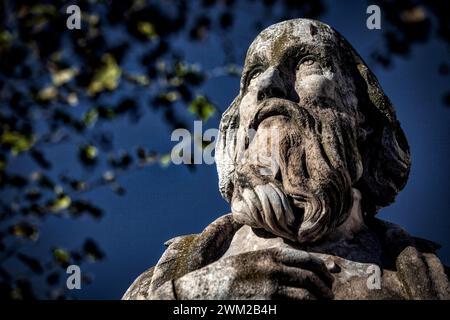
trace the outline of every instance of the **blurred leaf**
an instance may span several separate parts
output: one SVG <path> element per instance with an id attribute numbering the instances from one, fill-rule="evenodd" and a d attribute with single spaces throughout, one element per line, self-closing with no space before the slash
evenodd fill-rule
<path id="1" fill-rule="evenodd" d="M 98 154 L 98 150 L 95 146 L 91 145 L 82 145 L 79 150 L 79 157 L 83 164 L 88 165 L 92 165 L 96 162 Z"/>
<path id="2" fill-rule="evenodd" d="M 124 170 L 128 168 L 131 164 L 133 160 L 130 154 L 127 153 L 122 151 L 120 155 L 116 157 L 115 157 L 111 155 L 108 160 L 109 163 L 112 167 L 117 168 Z"/>
<path id="3" fill-rule="evenodd" d="M 152 163 L 156 161 L 157 156 L 155 152 L 151 152 L 147 151 L 144 147 L 138 147 L 136 151 L 136 154 L 140 162 L 145 163 Z"/>
<path id="4" fill-rule="evenodd" d="M 159 94 L 155 99 L 155 103 L 158 104 L 167 106 L 170 105 L 179 99 L 179 94 L 175 91 L 170 91 L 168 92 Z"/>
<path id="5" fill-rule="evenodd" d="M 71 188 L 76 191 L 81 191 L 85 190 L 87 186 L 86 182 L 78 180 L 72 180 L 70 183 Z"/>
<path id="6" fill-rule="evenodd" d="M 426 18 L 426 14 L 425 10 L 421 7 L 417 6 L 412 8 L 404 10 L 401 14 L 400 18 L 406 23 L 415 23 L 424 21 Z"/>
<path id="7" fill-rule="evenodd" d="M 102 107 L 101 106 L 97 108 L 99 118 L 109 120 L 114 119 L 116 116 L 116 114 L 113 108 L 108 107 L 110 108 Z"/>
<path id="8" fill-rule="evenodd" d="M 61 248 L 54 248 L 52 252 L 53 257 L 56 262 L 63 265 L 68 263 L 70 259 L 70 254 L 65 249 Z"/>
<path id="9" fill-rule="evenodd" d="M 79 101 L 78 99 L 78 95 L 74 92 L 71 92 L 73 93 L 68 94 L 66 98 L 67 103 L 72 106 L 73 106 L 77 105 Z"/>
<path id="10" fill-rule="evenodd" d="M 103 180 L 107 182 L 111 182 L 115 180 L 115 175 L 113 171 L 108 170 L 107 172 L 106 170 L 102 176 Z"/>
<path id="11" fill-rule="evenodd" d="M 24 135 L 18 132 L 6 130 L 0 137 L 0 144 L 10 149 L 14 156 L 22 152 L 29 150 L 34 144 L 36 140 L 34 136 L 30 135 Z"/>
<path id="12" fill-rule="evenodd" d="M 105 90 L 109 90 L 111 91 L 117 88 L 122 72 L 121 68 L 117 63 L 114 57 L 110 54 L 105 54 L 102 58 L 102 65 L 95 73 L 91 82 L 88 87 L 88 92 L 91 96 Z"/>
<path id="13" fill-rule="evenodd" d="M 220 18 L 220 24 L 221 28 L 226 29 L 230 28 L 233 22 L 233 17 L 231 13 L 230 12 L 226 12 L 222 14 Z"/>
<path id="14" fill-rule="evenodd" d="M 4 154 L 0 154 L 0 171 L 4 171 L 2 170 L 6 169 L 8 163 L 7 160 L 6 156 Z"/>
<path id="15" fill-rule="evenodd" d="M 144 21 L 141 21 L 137 23 L 137 27 L 138 31 L 149 39 L 152 40 L 154 40 L 158 38 L 158 34 L 157 34 L 154 26 L 152 23 Z"/>
<path id="16" fill-rule="evenodd" d="M 83 115 L 83 123 L 87 126 L 92 126 L 97 121 L 99 113 L 98 112 L 97 108 L 93 108 L 91 109 Z"/>
<path id="17" fill-rule="evenodd" d="M 199 85 L 203 82 L 205 78 L 203 74 L 202 74 L 199 66 L 194 64 L 195 65 L 190 65 L 183 62 L 178 62 L 175 66 L 175 72 L 177 76 L 178 77 L 174 79 L 182 79 L 192 85 Z M 179 86 L 181 83 L 170 83 L 173 85 Z"/>
<path id="18" fill-rule="evenodd" d="M 71 198 L 67 195 L 63 193 L 61 193 L 57 198 L 50 203 L 49 208 L 52 212 L 56 213 L 68 208 L 71 204 Z"/>
<path id="19" fill-rule="evenodd" d="M 140 85 L 144 86 L 148 86 L 150 84 L 150 80 L 149 79 L 146 75 L 140 74 L 127 74 L 126 77 L 128 80 Z"/>
<path id="20" fill-rule="evenodd" d="M 55 185 L 53 181 L 47 176 L 41 173 L 42 172 L 35 171 L 37 172 L 33 172 L 31 176 L 31 180 L 37 182 L 39 186 L 46 189 L 53 190 Z"/>
<path id="21" fill-rule="evenodd" d="M 72 215 L 77 216 L 81 215 L 84 212 L 86 212 L 96 219 L 100 218 L 103 214 L 102 210 L 97 207 L 93 205 L 89 202 L 84 200 L 76 200 L 75 202 L 74 200 L 70 206 L 69 211 Z"/>
<path id="22" fill-rule="evenodd" d="M 124 188 L 117 183 L 113 183 L 111 186 L 111 187 L 113 191 L 114 192 L 118 195 L 121 196 L 125 195 L 126 191 L 125 188 Z"/>
<path id="23" fill-rule="evenodd" d="M 5 175 L 0 177 L 6 181 L 2 181 L 3 184 L 3 182 L 10 185 L 14 187 L 21 188 L 27 185 L 27 179 L 19 175 L 15 175 L 14 174 L 10 175 Z"/>
<path id="24" fill-rule="evenodd" d="M 29 201 L 30 201 L 34 202 L 38 200 L 42 197 L 42 193 L 36 188 L 34 188 L 30 190 L 27 190 L 25 194 L 25 198 Z"/>
<path id="25" fill-rule="evenodd" d="M 192 40 L 203 40 L 206 38 L 211 27 L 211 22 L 210 18 L 204 15 L 198 17 L 195 23 L 190 32 L 190 36 Z"/>
<path id="26" fill-rule="evenodd" d="M 30 153 L 31 157 L 42 167 L 46 169 L 50 169 L 51 167 L 51 163 L 47 160 L 42 152 L 36 149 L 33 149 Z"/>
<path id="27" fill-rule="evenodd" d="M 171 161 L 171 154 L 165 154 L 160 157 L 160 164 L 164 167 L 166 167 L 170 165 Z"/>
<path id="28" fill-rule="evenodd" d="M 94 261 L 101 260 L 104 258 L 104 254 L 99 248 L 95 242 L 95 241 L 91 239 L 87 239 L 84 244 L 83 246 L 83 250 L 84 252 L 88 257 L 89 258 Z"/>
<path id="29" fill-rule="evenodd" d="M 43 274 L 44 270 L 41 264 L 37 259 L 30 256 L 26 255 L 22 253 L 18 253 L 17 256 L 18 259 L 24 264 L 32 271 L 37 274 Z"/>
<path id="30" fill-rule="evenodd" d="M 135 100 L 130 98 L 124 98 L 115 108 L 115 113 L 118 114 L 122 114 L 126 113 L 133 114 L 137 114 L 138 112 L 138 107 Z"/>
<path id="31" fill-rule="evenodd" d="M 37 96 L 38 100 L 44 101 L 48 101 L 56 98 L 58 94 L 58 91 L 56 87 L 52 85 L 45 87 L 39 91 Z"/>
<path id="32" fill-rule="evenodd" d="M 37 240 L 39 236 L 39 232 L 37 228 L 37 227 L 26 221 L 22 221 L 22 222 L 17 223 L 10 227 L 9 230 L 10 233 L 17 237 L 29 239 L 33 241 Z"/>
<path id="33" fill-rule="evenodd" d="M 190 104 L 188 109 L 191 113 L 195 114 L 198 118 L 204 121 L 206 121 L 214 114 L 216 109 L 214 105 L 205 97 L 201 95 L 198 95 Z"/>
<path id="34" fill-rule="evenodd" d="M 33 300 L 36 298 L 34 293 L 32 289 L 32 286 L 30 280 L 21 278 L 23 279 L 18 279 L 16 282 L 16 286 L 13 291 L 11 295 L 12 299 L 19 300 Z"/>
<path id="35" fill-rule="evenodd" d="M 50 4 L 38 4 L 31 7 L 30 12 L 31 13 L 35 15 L 53 15 L 57 14 L 57 10 L 55 6 Z"/>
<path id="36" fill-rule="evenodd" d="M 182 62 L 178 62 L 175 66 L 176 75 L 181 78 L 185 76 L 189 71 L 189 66 Z"/>
<path id="37" fill-rule="evenodd" d="M 13 39 L 13 37 L 9 31 L 5 30 L 0 30 L 0 52 L 2 48 L 9 48 Z"/>
<path id="38" fill-rule="evenodd" d="M 60 86 L 70 81 L 74 76 L 78 74 L 78 70 L 74 68 L 68 68 L 66 69 L 60 70 L 53 72 L 52 73 L 52 81 L 55 86 Z"/>

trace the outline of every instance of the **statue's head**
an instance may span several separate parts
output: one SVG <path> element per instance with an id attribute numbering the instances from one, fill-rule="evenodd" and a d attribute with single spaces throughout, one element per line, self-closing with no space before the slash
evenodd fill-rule
<path id="1" fill-rule="evenodd" d="M 358 189 L 362 197 L 362 210 L 366 218 L 375 215 L 378 209 L 391 203 L 406 183 L 410 167 L 410 157 L 408 144 L 389 100 L 382 90 L 371 71 L 349 43 L 330 26 L 313 20 L 295 19 L 276 24 L 262 31 L 253 42 L 248 50 L 242 75 L 239 94 L 222 116 L 216 154 L 220 190 L 224 198 L 230 202 L 233 215 L 237 221 L 301 243 L 317 241 L 343 223 L 348 216 L 354 200 L 352 189 Z"/>

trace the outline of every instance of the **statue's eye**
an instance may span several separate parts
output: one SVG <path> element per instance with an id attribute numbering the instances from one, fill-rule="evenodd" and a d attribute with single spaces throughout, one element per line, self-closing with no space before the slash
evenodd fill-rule
<path id="1" fill-rule="evenodd" d="M 261 68 L 256 68 L 258 69 L 254 69 L 250 74 L 248 78 L 249 82 L 250 81 L 258 77 L 262 72 Z"/>
<path id="2" fill-rule="evenodd" d="M 248 87 L 251 81 L 256 78 L 263 73 L 263 68 L 258 66 L 254 68 L 247 74 L 245 82 L 245 87 Z"/>
<path id="3" fill-rule="evenodd" d="M 314 64 L 315 60 L 313 56 L 306 56 L 302 58 L 297 65 L 297 70 L 302 66 L 312 66 L 310 65 Z"/>

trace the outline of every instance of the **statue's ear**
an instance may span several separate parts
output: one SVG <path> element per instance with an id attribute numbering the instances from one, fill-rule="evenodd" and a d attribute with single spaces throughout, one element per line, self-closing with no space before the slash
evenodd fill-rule
<path id="1" fill-rule="evenodd" d="M 233 179 L 235 166 L 236 146 L 236 136 L 239 125 L 239 105 L 241 98 L 239 94 L 233 101 L 226 111 L 223 113 L 219 127 L 219 133 L 215 149 L 215 158 L 219 180 L 219 188 L 221 196 L 230 203 L 233 192 L 234 185 L 233 184 Z"/>
<path id="2" fill-rule="evenodd" d="M 360 109 L 363 113 L 365 118 L 363 128 L 367 134 L 366 138 L 360 142 L 359 148 L 362 156 L 364 169 L 363 174 L 357 185 L 363 195 L 363 204 L 365 212 L 371 215 L 375 214 L 378 208 L 386 206 L 393 202 L 396 196 L 404 187 L 408 179 L 411 163 L 409 147 L 403 131 L 396 117 L 394 109 L 389 99 L 383 91 L 374 75 L 359 56 L 355 52 L 354 56 L 356 79 L 355 83 Z"/>

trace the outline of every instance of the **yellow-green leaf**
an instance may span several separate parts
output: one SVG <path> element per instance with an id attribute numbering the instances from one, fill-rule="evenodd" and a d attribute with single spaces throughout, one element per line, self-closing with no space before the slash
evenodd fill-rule
<path id="1" fill-rule="evenodd" d="M 9 31 L 5 30 L 0 30 L 0 47 L 4 47 L 9 48 L 13 39 L 13 37 L 11 33 Z"/>
<path id="2" fill-rule="evenodd" d="M 12 234 L 17 237 L 29 239 L 33 241 L 36 241 L 39 237 L 39 232 L 37 228 L 33 225 L 27 222 L 19 222 L 11 227 Z"/>
<path id="3" fill-rule="evenodd" d="M 145 75 L 141 74 L 136 74 L 138 75 L 129 75 L 128 78 L 129 80 L 134 82 L 140 85 L 145 86 L 149 85 L 150 83 L 150 82 L 149 78 Z"/>
<path id="4" fill-rule="evenodd" d="M 60 70 L 53 72 L 52 73 L 52 81 L 55 86 L 59 86 L 68 82 L 78 73 L 78 70 L 74 68 L 68 68 L 66 69 Z"/>
<path id="5" fill-rule="evenodd" d="M 201 95 L 197 95 L 195 99 L 191 102 L 188 109 L 191 113 L 195 114 L 198 118 L 205 121 L 209 119 L 215 112 L 216 109 L 214 105 L 205 97 Z"/>
<path id="6" fill-rule="evenodd" d="M 73 106 L 77 105 L 79 101 L 78 100 L 78 95 L 74 92 L 72 92 L 68 94 L 66 99 L 69 104 L 69 105 Z"/>
<path id="7" fill-rule="evenodd" d="M 70 254 L 64 249 L 60 248 L 57 248 L 53 250 L 53 256 L 56 261 L 60 263 L 64 263 L 68 262 L 70 258 Z"/>
<path id="8" fill-rule="evenodd" d="M 160 164 L 164 167 L 166 167 L 170 165 L 171 161 L 171 154 L 165 154 L 160 157 Z"/>
<path id="9" fill-rule="evenodd" d="M 0 171 L 3 171 L 7 166 L 7 161 L 5 160 L 0 159 Z"/>
<path id="10" fill-rule="evenodd" d="M 158 34 L 157 34 L 154 26 L 152 23 L 144 21 L 141 21 L 137 23 L 137 28 L 139 32 L 148 38 L 148 39 L 153 40 L 158 38 Z"/>
<path id="11" fill-rule="evenodd" d="M 32 14 L 39 15 L 44 15 L 46 14 L 51 15 L 55 15 L 57 12 L 57 10 L 55 6 L 48 4 L 38 4 L 31 7 L 30 11 Z"/>
<path id="12" fill-rule="evenodd" d="M 89 146 L 86 146 L 84 151 L 87 158 L 90 159 L 95 159 L 97 157 L 98 151 L 96 147 L 92 145 L 87 145 Z"/>
<path id="13" fill-rule="evenodd" d="M 110 54 L 105 54 L 102 58 L 102 65 L 95 73 L 93 77 L 91 82 L 88 87 L 88 92 L 91 96 L 105 90 L 109 90 L 111 91 L 117 88 L 122 72 L 121 68 L 117 63 L 114 57 Z"/>
<path id="14" fill-rule="evenodd" d="M 89 126 L 94 125 L 98 118 L 98 112 L 97 108 L 93 108 L 87 112 L 83 115 L 83 123 L 87 126 Z"/>
<path id="15" fill-rule="evenodd" d="M 69 207 L 71 203 L 71 199 L 68 195 L 62 194 L 58 196 L 58 198 L 53 201 L 50 206 L 50 210 L 55 213 L 63 210 L 68 208 Z"/>
<path id="16" fill-rule="evenodd" d="M 53 99 L 57 97 L 58 92 L 56 87 L 52 85 L 45 87 L 38 92 L 38 99 L 44 101 L 48 101 Z"/>
<path id="17" fill-rule="evenodd" d="M 18 132 L 10 131 L 6 130 L 0 137 L 0 143 L 1 145 L 9 147 L 14 156 L 22 152 L 29 150 L 34 144 L 36 140 L 34 136 L 28 135 L 24 135 Z"/>

